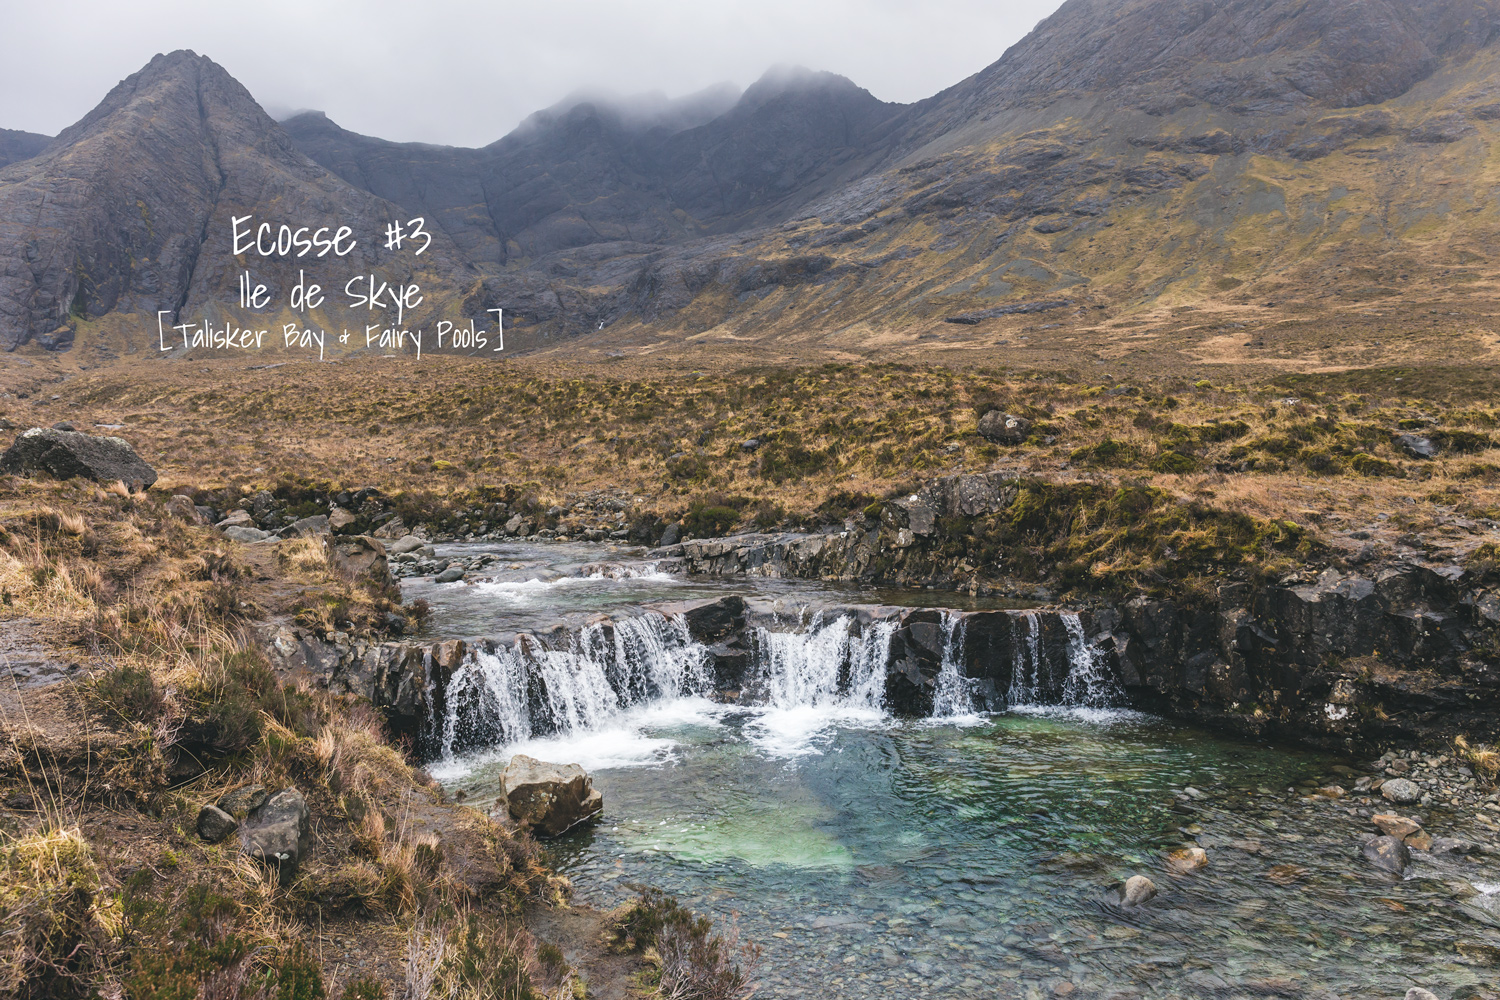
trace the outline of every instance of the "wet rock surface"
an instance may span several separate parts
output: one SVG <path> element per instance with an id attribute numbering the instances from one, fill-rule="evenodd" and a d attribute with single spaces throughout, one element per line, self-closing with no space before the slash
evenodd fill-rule
<path id="1" fill-rule="evenodd" d="M 603 809 L 603 797 L 585 771 L 576 764 L 556 765 L 523 755 L 514 755 L 501 777 L 501 795 L 511 818 L 537 833 L 555 837 L 580 824 L 596 819 Z"/>

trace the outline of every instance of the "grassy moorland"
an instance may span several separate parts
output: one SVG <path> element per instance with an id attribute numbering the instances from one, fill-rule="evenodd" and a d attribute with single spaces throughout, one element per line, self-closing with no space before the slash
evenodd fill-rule
<path id="1" fill-rule="evenodd" d="M 496 364 L 447 357 L 251 367 L 228 362 L 142 363 L 13 380 L 5 414 L 16 426 L 57 422 L 118 427 L 162 473 L 159 489 L 219 498 L 221 508 L 260 489 L 376 487 L 395 498 L 408 523 L 426 520 L 456 534 L 481 529 L 496 489 L 526 495 L 541 509 L 605 492 L 626 504 L 630 521 L 671 520 L 711 507 L 716 518 L 694 522 L 699 534 L 836 524 L 929 478 L 964 472 L 1007 471 L 1046 491 L 1046 504 L 1069 512 L 1035 529 L 1069 540 L 1069 559 L 1084 558 L 1096 584 L 1127 571 L 1129 585 L 1193 548 L 1194 526 L 1225 517 L 1244 520 L 1252 541 L 1277 533 L 1331 553 L 1381 555 L 1401 546 L 1434 558 L 1462 560 L 1491 539 L 1500 510 L 1500 418 L 1492 369 L 1438 365 L 1195 379 L 1179 376 L 1085 377 L 1075 371 L 880 363 L 692 368 L 628 359 L 610 367 L 525 358 Z M 1025 443 L 1000 446 L 977 434 L 978 418 L 993 408 L 1033 421 Z M 1108 510 L 1129 489 L 1131 518 L 1167 534 L 1121 532 Z M 1437 454 L 1418 459 L 1400 436 L 1424 436 Z M 1205 550 L 1210 561 L 1225 558 L 1227 542 Z"/>

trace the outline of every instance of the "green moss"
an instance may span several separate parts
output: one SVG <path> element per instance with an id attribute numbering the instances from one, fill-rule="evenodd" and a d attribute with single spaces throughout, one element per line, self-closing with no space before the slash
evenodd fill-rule
<path id="1" fill-rule="evenodd" d="M 1358 474 L 1374 477 L 1402 477 L 1402 472 L 1398 466 L 1388 461 L 1361 451 L 1354 455 L 1350 463 Z"/>

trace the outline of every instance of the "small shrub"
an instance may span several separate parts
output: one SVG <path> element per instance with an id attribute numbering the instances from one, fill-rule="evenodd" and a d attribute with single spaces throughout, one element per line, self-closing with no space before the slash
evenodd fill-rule
<path id="1" fill-rule="evenodd" d="M 166 706 L 166 696 L 149 668 L 137 665 L 124 665 L 112 669 L 92 679 L 87 689 L 88 701 L 113 721 L 119 723 L 140 722 L 149 724 L 161 717 Z"/>
<path id="2" fill-rule="evenodd" d="M 387 1000 L 387 993 L 380 981 L 371 976 L 366 975 L 349 983 L 341 995 L 341 1000 Z"/>
<path id="3" fill-rule="evenodd" d="M 1197 471 L 1199 464 L 1198 460 L 1192 456 L 1171 451 L 1160 453 L 1152 462 L 1150 468 L 1154 471 L 1160 473 L 1183 475 Z"/>
<path id="4" fill-rule="evenodd" d="M 690 507 L 682 522 L 685 533 L 691 537 L 708 538 L 724 536 L 739 521 L 740 513 L 732 507 L 704 505 L 700 502 L 695 502 Z"/>
<path id="5" fill-rule="evenodd" d="M 1351 463 L 1356 472 L 1362 475 L 1374 477 L 1401 477 L 1402 473 L 1399 467 L 1392 462 L 1361 452 L 1353 456 Z"/>

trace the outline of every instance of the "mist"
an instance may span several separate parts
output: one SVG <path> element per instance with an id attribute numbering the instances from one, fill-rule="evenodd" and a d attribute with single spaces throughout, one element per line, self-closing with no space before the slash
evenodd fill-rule
<path id="1" fill-rule="evenodd" d="M 930 96 L 994 62 L 1040 20 L 1061 5 L 1059 0 L 1023 0 L 999 4 L 977 0 L 933 0 L 919 5 L 888 0 L 831 0 L 812 4 L 790 0 L 729 0 L 715 4 L 670 0 L 625 4 L 585 0 L 566 5 L 448 0 L 418 6 L 386 0 L 367 3 L 269 0 L 252 8 L 176 0 L 151 0 L 129 5 L 88 0 L 61 0 L 47 5 L 6 3 L 0 53 L 0 127 L 52 134 L 84 116 L 113 86 L 159 53 L 188 47 L 221 63 L 277 118 L 302 110 L 321 110 L 347 129 L 394 140 L 475 146 L 497 140 L 534 112 L 579 96 L 609 96 L 654 119 L 667 111 L 698 117 L 779 65 L 798 65 L 846 76 L 884 101 L 907 103 Z"/>

